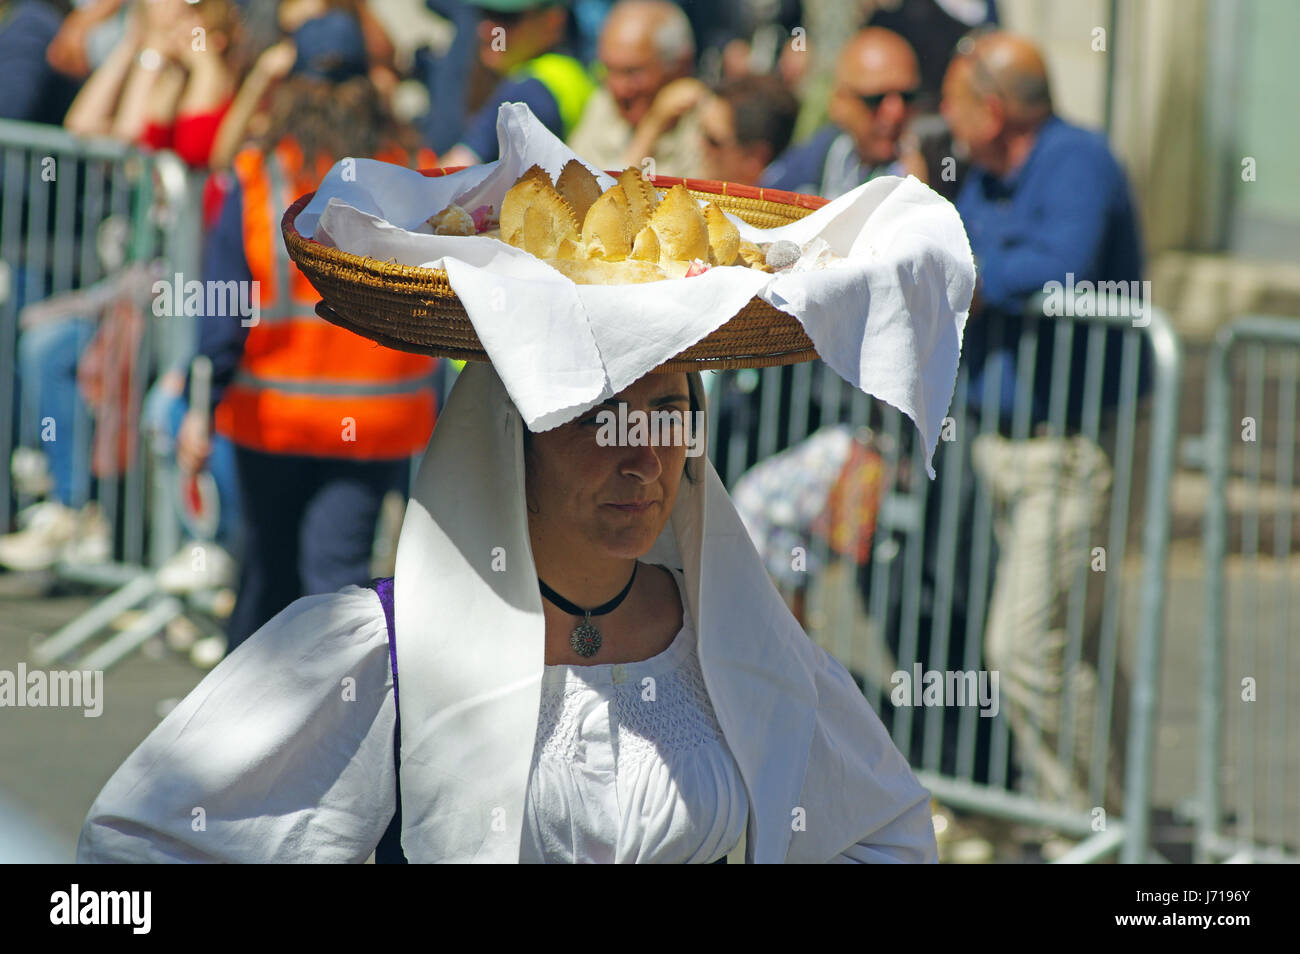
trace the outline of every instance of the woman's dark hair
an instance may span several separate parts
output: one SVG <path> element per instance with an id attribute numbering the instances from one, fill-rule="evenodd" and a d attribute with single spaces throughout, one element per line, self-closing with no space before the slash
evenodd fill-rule
<path id="1" fill-rule="evenodd" d="M 412 156 L 422 145 L 414 129 L 397 121 L 392 115 L 382 94 L 368 77 L 358 76 L 339 83 L 308 76 L 291 76 L 275 89 L 270 106 L 268 130 L 258 145 L 269 152 L 285 137 L 292 138 L 300 146 L 307 169 L 323 160 L 330 164 L 344 156 L 373 157 L 386 148 L 399 146 Z"/>
<path id="2" fill-rule="evenodd" d="M 771 74 L 733 79 L 722 83 L 717 88 L 716 95 L 730 106 L 736 142 L 747 150 L 759 144 L 766 145 L 770 151 L 769 163 L 782 154 L 790 143 L 795 127 L 800 107 L 799 102 L 781 77 Z"/>

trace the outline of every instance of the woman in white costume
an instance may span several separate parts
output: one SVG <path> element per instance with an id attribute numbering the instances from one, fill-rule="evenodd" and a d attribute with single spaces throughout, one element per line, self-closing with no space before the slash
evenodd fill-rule
<path id="1" fill-rule="evenodd" d="M 745 840 L 746 862 L 935 862 L 929 798 L 845 669 L 806 637 L 777 593 L 708 457 L 688 457 L 686 446 L 604 446 L 594 408 L 558 428 L 529 434 L 492 365 L 472 363 L 461 373 L 424 457 L 400 537 L 394 586 L 394 646 L 376 590 L 356 587 L 299 600 L 274 618 L 211 673 L 147 738 L 109 781 L 89 812 L 78 848 L 79 861 L 365 862 L 393 820 L 400 787 L 400 847 L 411 862 L 716 862 Z M 614 397 L 631 411 L 705 409 L 702 379 L 694 373 L 649 374 Z"/>

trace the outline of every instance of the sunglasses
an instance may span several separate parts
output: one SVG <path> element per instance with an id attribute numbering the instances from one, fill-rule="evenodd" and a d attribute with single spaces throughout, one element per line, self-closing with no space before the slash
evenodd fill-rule
<path id="1" fill-rule="evenodd" d="M 887 97 L 897 94 L 905 104 L 910 105 L 917 99 L 920 94 L 919 88 L 904 90 L 894 90 L 872 94 L 852 94 L 872 111 L 879 108 Z"/>

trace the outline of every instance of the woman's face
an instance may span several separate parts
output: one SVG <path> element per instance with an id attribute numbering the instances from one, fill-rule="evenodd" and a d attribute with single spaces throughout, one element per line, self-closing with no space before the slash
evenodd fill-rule
<path id="1" fill-rule="evenodd" d="M 671 515 L 686 459 L 686 449 L 682 429 L 670 445 L 632 444 L 619 434 L 616 425 L 603 427 L 598 415 L 607 410 L 619 415 L 619 405 L 626 402 L 628 426 L 625 433 L 634 437 L 634 411 L 649 417 L 653 412 L 676 411 L 685 422 L 691 407 L 686 373 L 648 375 L 572 422 L 546 432 L 531 435 L 527 461 L 527 489 L 530 529 L 535 546 L 545 545 L 548 549 L 597 557 L 637 558 L 649 551 Z"/>

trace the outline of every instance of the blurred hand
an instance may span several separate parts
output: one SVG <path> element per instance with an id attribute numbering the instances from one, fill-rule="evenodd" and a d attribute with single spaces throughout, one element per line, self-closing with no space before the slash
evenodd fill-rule
<path id="1" fill-rule="evenodd" d="M 172 396 L 179 397 L 184 394 L 186 379 L 184 372 L 174 369 L 169 369 L 160 376 L 157 386 L 165 393 Z"/>
<path id="2" fill-rule="evenodd" d="M 929 170 L 924 156 L 920 149 L 920 143 L 916 136 L 909 131 L 900 138 L 898 160 L 906 174 L 914 176 L 922 182 L 930 184 Z"/>
<path id="3" fill-rule="evenodd" d="M 708 87 L 702 82 L 691 77 L 684 77 L 669 82 L 659 91 L 651 105 L 647 118 L 665 129 L 671 128 L 683 115 L 695 107 L 709 92 Z"/>
<path id="4" fill-rule="evenodd" d="M 143 6 L 138 8 L 141 12 L 140 21 L 140 43 L 143 47 L 153 49 L 163 53 L 170 50 L 173 45 L 172 40 L 183 5 L 177 0 L 146 0 Z"/>
<path id="5" fill-rule="evenodd" d="M 187 473 L 194 473 L 203 468 L 211 453 L 209 433 L 209 422 L 201 415 L 191 409 L 184 416 L 177 436 L 176 451 L 178 465 Z"/>
<path id="6" fill-rule="evenodd" d="M 297 56 L 296 46 L 292 41 L 286 39 L 269 47 L 260 55 L 253 68 L 253 72 L 257 74 L 259 78 L 267 82 L 274 82 L 288 75 L 296 60 Z"/>
<path id="7" fill-rule="evenodd" d="M 50 66 L 61 74 L 76 78 L 83 78 L 89 75 L 91 69 L 86 50 L 87 40 L 92 24 L 86 15 L 80 11 L 73 11 L 67 15 L 52 41 L 47 48 L 46 57 Z"/>

